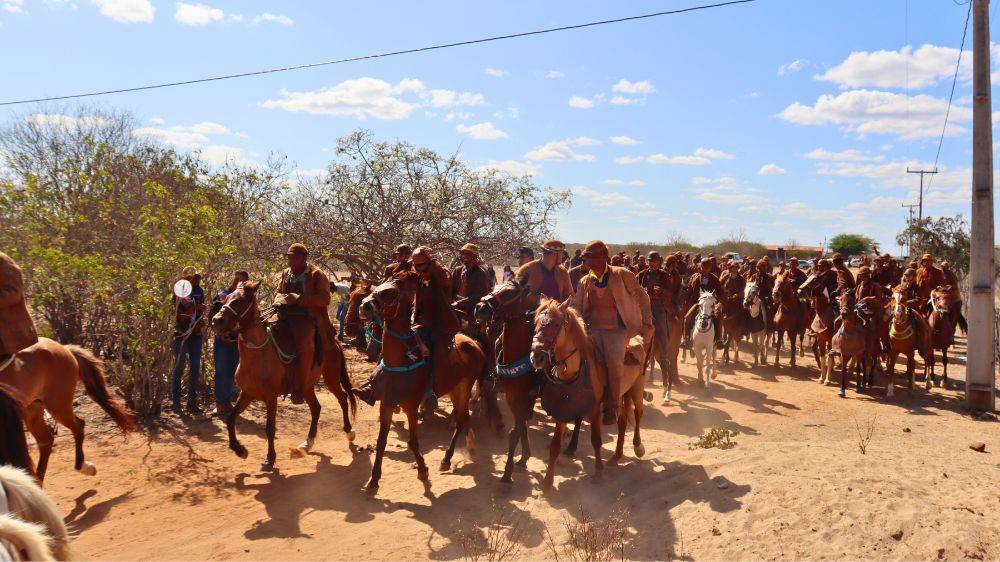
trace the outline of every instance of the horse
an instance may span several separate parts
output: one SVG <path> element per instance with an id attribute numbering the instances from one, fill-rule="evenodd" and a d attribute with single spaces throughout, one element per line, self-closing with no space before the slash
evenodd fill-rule
<path id="1" fill-rule="evenodd" d="M 830 380 L 832 372 L 832 363 L 827 360 L 835 330 L 835 317 L 828 292 L 825 288 L 815 282 L 820 278 L 814 274 L 808 277 L 801 285 L 799 289 L 800 294 L 807 295 L 813 302 L 812 308 L 814 312 L 810 327 L 814 335 L 812 345 L 813 354 L 820 372 L 819 383 L 824 385 Z"/>
<path id="2" fill-rule="evenodd" d="M 381 352 L 382 334 L 381 322 L 377 317 L 369 322 L 362 323 L 359 316 L 360 304 L 372 291 L 371 283 L 363 282 L 356 285 L 349 295 L 348 300 L 348 308 L 344 320 L 345 334 L 355 338 L 354 344 L 358 351 L 364 353 L 368 362 L 376 362 Z"/>
<path id="3" fill-rule="evenodd" d="M 314 444 L 321 407 L 315 393 L 315 382 L 322 376 L 326 387 L 335 395 L 343 411 L 345 433 L 351 443 L 355 437 L 350 418 L 356 411 L 356 401 L 351 392 L 344 354 L 338 342 L 331 338 L 329 349 L 322 353 L 322 361 L 318 362 L 316 344 L 323 344 L 314 338 L 316 327 L 310 326 L 308 337 L 300 337 L 297 341 L 288 334 L 280 334 L 262 319 L 257 300 L 258 282 L 245 282 L 229 295 L 221 308 L 212 319 L 213 328 L 218 332 L 238 332 L 239 363 L 235 375 L 240 390 L 235 406 L 226 421 L 230 449 L 242 459 L 248 458 L 248 449 L 239 442 L 236 433 L 236 422 L 243 411 L 254 401 L 263 401 L 266 406 L 266 435 L 268 443 L 268 452 L 261 466 L 262 471 L 269 472 L 274 470 L 276 456 L 275 445 L 277 399 L 287 391 L 287 377 L 294 377 L 302 390 L 302 395 L 310 410 L 311 420 L 306 439 L 292 453 L 299 455 L 309 452 Z"/>
<path id="4" fill-rule="evenodd" d="M 754 365 L 766 364 L 767 345 L 769 334 L 767 329 L 766 312 L 759 296 L 759 284 L 755 281 L 751 281 L 746 286 L 744 292 L 743 306 L 746 316 L 746 328 L 750 338 L 754 352 Z"/>
<path id="5" fill-rule="evenodd" d="M 723 352 L 722 356 L 724 364 L 728 364 L 730 360 L 729 355 L 730 344 L 734 347 L 734 362 L 739 362 L 739 343 L 748 332 L 748 315 L 743 303 L 742 295 L 734 294 L 724 298 L 721 304 L 721 320 L 723 336 Z"/>
<path id="6" fill-rule="evenodd" d="M 796 367 L 796 345 L 795 338 L 799 333 L 804 331 L 803 321 L 804 317 L 803 306 L 797 295 L 790 275 L 780 273 L 775 280 L 775 286 L 772 293 L 773 300 L 777 303 L 773 325 L 776 336 L 775 343 L 775 352 L 774 367 L 780 366 L 780 352 L 785 334 L 788 335 L 790 347 L 790 363 L 791 367 Z"/>
<path id="7" fill-rule="evenodd" d="M 924 333 L 918 335 L 916 324 L 919 320 L 913 316 L 919 313 L 910 309 L 911 302 L 906 301 L 904 295 L 899 292 L 895 292 L 890 306 L 892 311 L 892 320 L 889 327 L 889 340 L 890 344 L 887 369 L 888 379 L 886 396 L 891 398 L 894 394 L 894 370 L 897 357 L 901 354 L 907 357 L 907 369 L 906 373 L 909 378 L 909 389 L 912 393 L 915 380 L 915 355 L 918 351 L 925 359 L 929 353 L 934 354 L 931 345 L 931 336 L 925 328 Z M 927 375 L 927 361 L 924 363 L 925 388 L 930 390 L 931 380 Z"/>
<path id="8" fill-rule="evenodd" d="M 17 353 L 13 362 L 0 373 L 0 385 L 18 401 L 23 409 L 25 424 L 34 437 L 40 451 L 36 471 L 39 481 L 43 483 L 54 442 L 54 436 L 43 416 L 47 410 L 54 420 L 71 430 L 74 439 L 75 449 L 74 469 L 91 477 L 96 474 L 96 466 L 85 460 L 83 448 L 85 422 L 73 410 L 74 394 L 78 381 L 82 381 L 87 395 L 99 405 L 124 434 L 137 428 L 134 414 L 112 397 L 105 381 L 104 363 L 91 352 L 77 345 L 64 345 L 47 338 L 40 338 L 37 343 Z"/>
<path id="9" fill-rule="evenodd" d="M 691 334 L 692 342 L 692 354 L 696 357 L 698 373 L 697 382 L 699 386 L 704 386 L 710 390 L 710 383 L 709 372 L 712 380 L 716 379 L 715 340 L 716 327 L 712 316 L 717 303 L 715 295 L 708 291 L 702 291 L 697 303 L 698 311 Z"/>
<path id="10" fill-rule="evenodd" d="M 526 300 L 530 287 L 520 285 L 514 277 L 495 286 L 492 291 L 477 303 L 474 314 L 477 322 L 493 326 L 500 325 L 502 329 L 499 341 L 496 367 L 496 372 L 508 406 L 515 420 L 508 436 L 508 455 L 501 481 L 505 483 L 513 483 L 512 474 L 515 467 L 524 470 L 531 455 L 527 429 L 527 424 L 532 415 L 537 397 L 535 391 L 540 381 L 541 373 L 531 365 L 530 355 L 533 333 L 532 312 L 527 307 Z M 515 465 L 514 456 L 519 441 L 521 445 L 522 455 Z"/>
<path id="11" fill-rule="evenodd" d="M 426 482 L 429 478 L 429 471 L 419 449 L 418 432 L 418 412 L 430 374 L 430 368 L 434 368 L 434 392 L 439 396 L 448 395 L 452 403 L 455 426 L 449 446 L 441 463 L 441 471 L 449 470 L 459 436 L 464 432 L 470 454 L 474 453 L 475 443 L 474 434 L 469 421 L 469 404 L 472 388 L 482 369 L 486 359 L 479 345 L 466 335 L 459 333 L 454 335 L 451 343 L 443 341 L 435 342 L 430 365 L 427 358 L 413 359 L 415 339 L 410 322 L 416 284 L 420 282 L 419 276 L 413 273 L 405 273 L 378 286 L 361 302 L 360 313 L 363 320 L 370 320 L 376 312 L 383 320 L 383 341 L 379 366 L 382 382 L 377 390 L 380 425 L 376 448 L 376 457 L 366 489 L 370 495 L 378 491 L 384 454 L 393 413 L 398 406 L 406 414 L 409 433 L 408 445 L 416 460 L 419 479 Z"/>
<path id="12" fill-rule="evenodd" d="M 29 560 L 71 560 L 74 556 L 70 544 L 70 536 L 57 508 L 52 500 L 44 493 L 33 475 L 15 466 L 0 465 L 0 559 Z M 18 430 L 23 435 L 23 428 Z"/>
<path id="13" fill-rule="evenodd" d="M 955 331 L 960 321 L 955 313 L 956 308 L 953 288 L 949 285 L 936 287 L 931 294 L 931 302 L 932 311 L 928 318 L 931 331 L 932 344 L 930 354 L 939 349 L 942 355 L 943 371 L 943 386 L 948 387 L 948 376 L 947 372 L 948 360 L 948 348 L 954 344 Z M 930 361 L 930 378 L 936 383 L 941 384 L 937 380 L 934 368 L 934 361 Z"/>
<path id="14" fill-rule="evenodd" d="M 839 397 L 846 397 L 847 375 L 849 369 L 854 369 L 857 373 L 857 381 L 856 392 L 861 392 L 864 384 L 864 377 L 863 368 L 868 339 L 865 326 L 853 304 L 853 299 L 850 293 L 845 292 L 838 297 L 838 301 L 840 308 L 840 326 L 832 337 L 829 357 L 839 356 L 841 361 L 841 387 L 839 391 Z M 832 370 L 833 362 L 827 368 Z"/>
<path id="15" fill-rule="evenodd" d="M 0 466 L 9 465 L 22 469 L 37 478 L 35 467 L 30 455 L 25 433 L 23 410 L 20 404 L 13 396 L 14 391 L 0 382 Z"/>

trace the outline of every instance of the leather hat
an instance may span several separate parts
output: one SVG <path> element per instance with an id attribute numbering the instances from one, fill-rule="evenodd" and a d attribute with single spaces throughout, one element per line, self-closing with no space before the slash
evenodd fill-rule
<path id="1" fill-rule="evenodd" d="M 288 248 L 285 255 L 308 255 L 308 251 L 306 247 L 303 243 L 292 243 Z"/>
<path id="2" fill-rule="evenodd" d="M 479 256 L 479 248 L 477 244 L 471 243 L 466 243 L 460 248 L 459 253 L 470 253 Z"/>
<path id="3" fill-rule="evenodd" d="M 587 243 L 584 249 L 583 256 L 590 257 L 600 257 L 602 256 L 607 257 L 609 252 L 605 243 L 599 240 L 594 240 Z"/>
<path id="4" fill-rule="evenodd" d="M 399 244 L 395 249 L 395 254 L 399 254 L 408 255 L 412 254 L 412 249 L 410 245 L 406 244 Z"/>
<path id="5" fill-rule="evenodd" d="M 565 245 L 561 241 L 555 240 L 548 240 L 543 242 L 540 247 L 543 252 L 551 253 L 554 252 L 560 252 L 565 250 Z"/>
<path id="6" fill-rule="evenodd" d="M 657 260 L 661 260 L 663 259 L 659 252 L 654 251 L 650 251 L 647 255 L 647 260 L 650 261 Z"/>

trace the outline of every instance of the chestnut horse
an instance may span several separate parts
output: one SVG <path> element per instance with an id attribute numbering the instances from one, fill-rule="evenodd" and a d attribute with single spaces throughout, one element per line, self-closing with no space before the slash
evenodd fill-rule
<path id="1" fill-rule="evenodd" d="M 782 346 L 784 335 L 788 335 L 790 347 L 790 363 L 791 367 L 796 367 L 796 337 L 805 330 L 803 305 L 797 295 L 790 275 L 782 273 L 775 278 L 775 286 L 772 293 L 773 300 L 777 304 L 773 319 L 773 327 L 775 334 L 775 355 L 774 366 L 779 366 L 780 353 Z"/>
<path id="2" fill-rule="evenodd" d="M 835 330 L 835 314 L 830 302 L 831 297 L 826 289 L 815 281 L 820 278 L 814 274 L 809 276 L 800 286 L 799 292 L 811 299 L 813 313 L 810 328 L 814 334 L 812 348 L 817 365 L 820 371 L 819 383 L 824 385 L 831 379 L 832 371 L 832 363 L 828 355 Z"/>
<path id="3" fill-rule="evenodd" d="M 930 390 L 931 380 L 927 375 L 927 363 L 926 358 L 933 353 L 931 346 L 931 335 L 925 323 L 916 311 L 910 307 L 917 305 L 917 299 L 906 301 L 903 293 L 895 292 L 890 306 L 892 311 L 892 319 L 889 329 L 889 339 L 890 345 L 887 369 L 888 379 L 886 396 L 891 398 L 894 394 L 894 370 L 897 357 L 901 354 L 907 358 L 906 374 L 909 379 L 909 389 L 912 393 L 915 380 L 915 355 L 918 351 L 925 359 L 924 371 L 925 379 L 925 388 Z M 922 334 L 917 331 L 917 322 L 923 327 Z"/>
<path id="4" fill-rule="evenodd" d="M 514 418 L 514 424 L 508 435 L 508 454 L 501 482 L 513 483 L 512 473 L 515 466 L 514 457 L 519 441 L 522 448 L 522 454 L 515 467 L 525 469 L 531 454 L 526 423 L 531 418 L 537 397 L 535 393 L 541 373 L 531 365 L 530 356 L 533 331 L 532 318 L 525 302 L 531 287 L 519 285 L 514 277 L 495 286 L 491 292 L 480 300 L 475 309 L 476 320 L 494 326 L 502 326 L 497 357 L 496 373 L 509 408 Z"/>
<path id="5" fill-rule="evenodd" d="M 831 339 L 830 364 L 827 368 L 832 370 L 834 364 L 832 359 L 835 355 L 840 357 L 841 379 L 840 397 L 846 397 L 846 392 L 848 373 L 852 369 L 857 372 L 857 384 L 854 391 L 859 392 L 863 389 L 865 375 L 864 370 L 868 339 L 868 334 L 860 316 L 854 306 L 853 297 L 850 293 L 843 293 L 838 298 L 840 309 L 840 320 L 839 327 Z"/>
<path id="6" fill-rule="evenodd" d="M 369 494 L 374 494 L 378 489 L 382 471 L 382 464 L 393 413 L 397 407 L 402 409 L 407 417 L 409 436 L 408 445 L 416 460 L 419 480 L 426 481 L 430 474 L 419 448 L 418 435 L 418 409 L 423 399 L 430 373 L 429 368 L 434 368 L 434 391 L 439 396 L 448 395 L 452 403 L 455 426 L 449 446 L 441 463 L 441 470 L 449 470 L 459 436 L 464 432 L 470 455 L 474 452 L 474 434 L 469 421 L 469 404 L 472 388 L 482 370 L 486 359 L 479 345 L 465 334 L 457 333 L 451 342 L 439 341 L 434 343 L 430 365 L 426 358 L 414 359 L 415 338 L 410 322 L 416 284 L 421 282 L 415 273 L 406 273 L 379 285 L 361 304 L 360 313 L 363 320 L 370 320 L 376 312 L 383 320 L 383 341 L 379 366 L 382 382 L 376 387 L 376 396 L 379 401 L 379 419 L 380 425 L 371 477 L 366 487 Z"/>
<path id="7" fill-rule="evenodd" d="M 331 337 L 330 344 L 322 353 L 322 363 L 317 363 L 314 334 L 316 327 L 310 326 L 307 337 L 302 334 L 295 340 L 264 323 L 257 302 L 258 282 L 245 282 L 230 294 L 220 310 L 212 319 L 213 328 L 218 332 L 238 332 L 239 363 L 235 375 L 240 391 L 235 406 L 226 421 L 230 448 L 241 458 L 247 458 L 249 452 L 237 439 L 235 422 L 252 401 L 263 401 L 266 406 L 266 431 L 268 451 L 260 470 L 269 471 L 274 470 L 277 399 L 287 391 L 287 377 L 294 377 L 310 410 L 311 420 L 307 438 L 293 452 L 300 454 L 310 450 L 315 441 L 321 407 L 315 393 L 315 383 L 322 376 L 326 386 L 337 398 L 343 411 L 345 432 L 349 441 L 353 441 L 355 435 L 351 425 L 351 416 L 356 412 L 356 401 L 350 390 L 351 386 L 342 347 Z"/>
<path id="8" fill-rule="evenodd" d="M 76 345 L 63 345 L 47 338 L 40 338 L 37 343 L 17 353 L 12 364 L 0 372 L 0 383 L 22 405 L 25 424 L 34 437 L 39 449 L 39 457 L 36 470 L 39 482 L 43 482 L 55 438 L 44 418 L 44 412 L 48 411 L 54 419 L 72 431 L 75 445 L 75 469 L 90 476 L 96 475 L 96 467 L 84 458 L 83 446 L 85 422 L 73 412 L 74 393 L 78 382 L 82 380 L 87 395 L 98 404 L 124 433 L 136 428 L 135 416 L 111 396 L 105 382 L 104 363 L 89 351 Z"/>
<path id="9" fill-rule="evenodd" d="M 355 338 L 354 345 L 359 351 L 365 354 L 368 362 L 376 362 L 381 352 L 382 336 L 382 328 L 380 319 L 376 318 L 369 322 L 362 322 L 359 313 L 361 302 L 372 292 L 372 286 L 370 282 L 361 282 L 350 293 L 348 299 L 348 307 L 344 321 L 346 334 Z"/>
<path id="10" fill-rule="evenodd" d="M 721 321 L 723 333 L 723 350 L 722 357 L 724 364 L 728 364 L 730 360 L 729 354 L 730 346 L 734 348 L 733 362 L 739 362 L 739 343 L 748 332 L 749 317 L 746 310 L 743 306 L 744 295 L 734 294 L 723 298 L 721 303 Z"/>
<path id="11" fill-rule="evenodd" d="M 953 288 L 949 285 L 936 287 L 931 293 L 930 302 L 932 311 L 928 318 L 932 341 L 931 354 L 935 350 L 941 351 L 943 367 L 943 386 L 947 387 L 948 383 L 947 367 L 948 363 L 948 348 L 953 345 L 956 328 L 959 322 L 956 313 L 955 301 Z M 935 363 L 932 359 L 930 366 L 930 377 L 934 382 L 939 384 L 935 374 Z"/>

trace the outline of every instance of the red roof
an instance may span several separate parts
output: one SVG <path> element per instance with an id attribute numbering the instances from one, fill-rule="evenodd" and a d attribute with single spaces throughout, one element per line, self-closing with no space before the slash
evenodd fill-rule
<path id="1" fill-rule="evenodd" d="M 820 253 L 824 250 L 820 247 L 808 246 L 792 246 L 778 245 L 773 244 L 764 246 L 769 251 L 775 251 L 781 248 L 787 251 L 807 251 Z"/>

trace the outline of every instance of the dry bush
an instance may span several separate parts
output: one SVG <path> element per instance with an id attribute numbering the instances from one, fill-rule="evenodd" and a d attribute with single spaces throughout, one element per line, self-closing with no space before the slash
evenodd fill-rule
<path id="1" fill-rule="evenodd" d="M 877 427 L 877 415 L 866 421 L 863 426 L 856 418 L 852 417 L 858 440 L 858 446 L 860 451 L 863 455 L 866 454 L 868 446 L 873 437 L 874 434 Z"/>
<path id="2" fill-rule="evenodd" d="M 562 545 L 558 545 L 546 529 L 547 546 L 555 560 L 588 561 L 625 560 L 629 559 L 631 536 L 629 518 L 630 520 L 630 509 L 620 501 L 615 504 L 607 517 L 603 519 L 596 519 L 581 505 L 579 518 L 574 521 L 563 519 L 568 536 Z"/>
<path id="3" fill-rule="evenodd" d="M 459 529 L 458 536 L 463 552 L 463 559 L 471 561 L 481 561 L 496 562 L 514 559 L 520 551 L 521 538 L 524 533 L 523 515 L 516 513 L 494 502 L 492 502 L 492 518 L 486 527 L 481 529 L 474 525 L 469 525 L 460 518 L 458 523 Z"/>
<path id="4" fill-rule="evenodd" d="M 689 450 L 717 448 L 725 450 L 735 447 L 738 443 L 732 439 L 739 435 L 738 431 L 715 426 L 708 431 L 705 435 L 700 436 L 698 440 L 689 444 Z"/>

